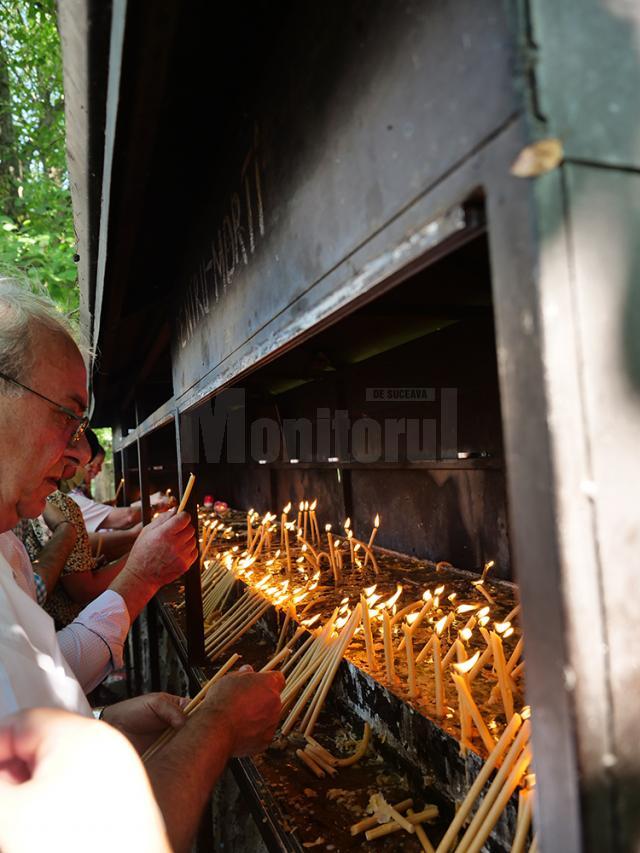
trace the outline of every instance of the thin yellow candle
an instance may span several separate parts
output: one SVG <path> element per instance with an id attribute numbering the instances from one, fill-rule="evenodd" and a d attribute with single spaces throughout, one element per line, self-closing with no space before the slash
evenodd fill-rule
<path id="1" fill-rule="evenodd" d="M 195 475 L 191 473 L 178 508 L 177 513 L 184 511 L 188 501 L 195 482 Z"/>
<path id="2" fill-rule="evenodd" d="M 378 816 L 374 814 L 373 816 L 365 818 L 354 824 L 350 828 L 351 835 L 354 836 L 369 829 L 375 828 L 378 823 Z M 397 812 L 401 812 L 405 811 L 413 806 L 413 799 L 406 799 L 394 805 L 393 807 Z"/>
<path id="3" fill-rule="evenodd" d="M 320 544 L 320 534 L 318 528 L 317 518 L 316 515 L 317 499 L 314 499 L 309 508 L 310 518 L 310 529 L 311 539 L 314 544 Z"/>
<path id="4" fill-rule="evenodd" d="M 448 853 L 454 841 L 465 822 L 478 797 L 488 781 L 494 769 L 499 763 L 515 737 L 521 728 L 523 720 L 519 714 L 515 714 L 511 720 L 481 768 L 479 773 L 461 804 L 440 843 L 437 848 L 436 853 Z"/>
<path id="5" fill-rule="evenodd" d="M 463 747 L 471 740 L 472 732 L 472 719 L 463 694 L 458 690 L 459 710 L 461 733 L 461 740 Z M 458 665 L 466 663 L 468 657 L 462 639 L 458 639 L 456 649 L 458 668 L 459 672 L 464 673 L 464 667 L 460 670 Z M 460 676 L 464 679 L 464 674 Z"/>
<path id="6" fill-rule="evenodd" d="M 416 683 L 416 674 L 414 654 L 412 636 L 410 628 L 404 624 L 403 629 L 405 640 L 408 678 L 409 696 L 411 698 L 415 698 L 418 694 Z"/>
<path id="7" fill-rule="evenodd" d="M 435 715 L 440 720 L 444 715 L 444 710 L 445 696 L 441 664 L 441 648 L 440 639 L 436 631 L 434 632 L 432 640 L 432 649 L 434 673 L 435 709 Z"/>
<path id="8" fill-rule="evenodd" d="M 505 716 L 508 723 L 514 713 L 513 698 L 510 685 L 508 681 L 509 677 L 507 672 L 502 641 L 497 633 L 491 632 L 490 636 L 493 654 L 494 664 L 498 680 Z"/>
<path id="9" fill-rule="evenodd" d="M 421 824 L 415 824 L 415 833 L 422 847 L 424 853 L 435 853 L 435 850 Z M 411 807 L 406 811 L 409 817 L 413 816 L 415 813 Z"/>
<path id="10" fill-rule="evenodd" d="M 418 654 L 416 661 L 417 664 L 421 663 L 424 660 L 431 649 L 433 644 L 433 633 L 430 638 Z"/>
<path id="11" fill-rule="evenodd" d="M 512 622 L 515 617 L 519 615 L 521 608 L 521 604 L 517 604 L 507 615 L 504 620 L 506 622 Z"/>
<path id="12" fill-rule="evenodd" d="M 526 746 L 515 763 L 508 777 L 481 825 L 477 828 L 468 845 L 464 847 L 459 846 L 458 850 L 463 853 L 479 853 L 505 808 L 532 760 L 532 750 Z M 466 833 L 464 841 L 469 833 Z"/>
<path id="13" fill-rule="evenodd" d="M 318 717 L 346 650 L 361 619 L 361 612 L 360 605 L 358 605 L 345 625 L 334 650 L 333 650 L 330 664 L 310 707 L 314 709 L 304 730 L 305 735 L 311 735 Z"/>
<path id="14" fill-rule="evenodd" d="M 520 790 L 519 795 L 518 809 L 516 830 L 511 848 L 511 853 L 524 853 L 526 841 L 529 831 L 531 823 L 533 799 L 535 789 L 525 789 Z"/>
<path id="15" fill-rule="evenodd" d="M 303 507 L 304 508 L 303 515 L 303 537 L 306 541 L 307 537 L 307 530 L 309 511 L 309 502 L 305 500 Z"/>
<path id="16" fill-rule="evenodd" d="M 484 795 L 474 816 L 460 841 L 457 849 L 462 853 L 476 840 L 478 832 L 499 796 L 519 759 L 528 748 L 531 728 L 529 720 L 525 720 L 522 725 L 515 739 L 507 752 L 497 773 L 488 789 Z"/>
<path id="17" fill-rule="evenodd" d="M 291 553 L 290 550 L 289 533 L 289 529 L 288 525 L 285 525 L 284 537 L 285 550 L 287 565 L 287 570 L 290 575 L 292 571 Z"/>
<path id="18" fill-rule="evenodd" d="M 476 704 L 464 679 L 461 675 L 456 673 L 452 675 L 461 701 L 464 701 L 466 708 L 475 725 L 488 753 L 492 751 L 495 746 L 495 742 Z"/>
<path id="19" fill-rule="evenodd" d="M 345 521 L 343 526 L 349 543 L 350 551 L 350 556 L 351 566 L 355 568 L 354 555 L 354 545 L 352 541 L 353 533 L 351 529 L 351 520 L 349 516 Z"/>
<path id="20" fill-rule="evenodd" d="M 291 509 L 291 502 L 289 502 L 283 508 L 281 516 L 281 530 L 280 545 L 282 549 L 284 547 L 285 533 L 287 528 L 288 518 L 288 513 Z"/>
<path id="21" fill-rule="evenodd" d="M 369 841 L 402 831 L 403 827 L 399 823 L 392 819 L 392 820 L 366 832 L 364 837 Z M 428 805 L 422 811 L 413 813 L 409 821 L 413 828 L 423 822 L 437 818 L 439 814 L 439 808 L 435 805 Z"/>
<path id="22" fill-rule="evenodd" d="M 294 603 L 290 602 L 288 605 L 286 614 L 276 647 L 276 654 L 278 653 L 285 643 L 287 629 L 292 619 L 295 619 L 296 612 Z"/>
<path id="23" fill-rule="evenodd" d="M 506 665 L 507 673 L 511 674 L 516 666 L 520 657 L 522 653 L 523 647 L 523 638 L 521 637 L 518 642 Z"/>
<path id="24" fill-rule="evenodd" d="M 360 600 L 362 611 L 362 618 L 368 667 L 372 670 L 376 670 L 377 666 L 372 633 L 369 609 L 365 596 L 361 594 Z"/>
<path id="25" fill-rule="evenodd" d="M 328 545 L 328 550 L 331 568 L 334 578 L 334 583 L 336 587 L 339 582 L 338 566 L 337 565 L 336 556 L 334 550 L 333 537 L 331 531 L 331 524 L 325 524 L 325 530 L 327 535 Z"/>
<path id="26" fill-rule="evenodd" d="M 203 551 L 206 547 L 207 542 L 210 532 L 210 526 L 208 521 L 204 521 L 202 529 L 202 536 L 200 542 L 201 548 Z"/>
<path id="27" fill-rule="evenodd" d="M 114 505 L 116 505 L 120 494 L 124 486 L 125 481 L 124 477 L 122 477 L 118 485 L 114 498 Z"/>
<path id="28" fill-rule="evenodd" d="M 379 514 L 376 514 L 374 521 L 374 525 L 372 530 L 368 544 L 368 549 L 371 549 L 375 538 L 377 534 L 380 523 L 380 519 Z M 364 566 L 366 566 L 370 555 L 368 551 L 365 558 Z"/>
<path id="29" fill-rule="evenodd" d="M 392 643 L 391 626 L 390 618 L 386 609 L 383 613 L 383 623 L 382 627 L 383 633 L 383 639 L 385 662 L 387 682 L 392 683 L 395 679 L 395 675 L 394 652 Z"/>
<path id="30" fill-rule="evenodd" d="M 247 549 L 250 549 L 252 544 L 253 539 L 253 535 L 252 520 L 254 511 L 252 507 L 247 513 L 246 520 L 247 518 Z"/>
<path id="31" fill-rule="evenodd" d="M 300 501 L 299 506 L 297 519 L 296 526 L 297 531 L 302 528 L 302 520 L 304 508 L 304 501 Z"/>

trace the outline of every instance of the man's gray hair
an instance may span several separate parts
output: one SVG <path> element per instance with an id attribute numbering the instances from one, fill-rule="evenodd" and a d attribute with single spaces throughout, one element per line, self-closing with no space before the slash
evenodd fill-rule
<path id="1" fill-rule="evenodd" d="M 48 297 L 34 293 L 27 282 L 14 277 L 0 276 L 0 371 L 10 377 L 27 384 L 34 364 L 34 334 L 40 326 L 66 336 L 77 343 L 74 331 L 66 319 Z M 0 393 L 9 396 L 18 396 L 24 392 L 19 387 L 0 379 Z"/>

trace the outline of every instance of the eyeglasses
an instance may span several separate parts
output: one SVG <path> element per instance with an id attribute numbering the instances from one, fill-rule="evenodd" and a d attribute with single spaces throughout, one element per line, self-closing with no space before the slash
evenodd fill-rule
<path id="1" fill-rule="evenodd" d="M 70 409 L 57 403 L 39 392 L 27 386 L 15 379 L 1 372 L 0 373 L 0 378 L 12 383 L 33 394 L 44 400 L 51 405 L 57 410 L 73 421 L 77 421 L 78 424 L 68 442 L 69 445 L 76 445 L 81 439 L 89 425 L 89 418 L 85 416 L 79 416 Z"/>

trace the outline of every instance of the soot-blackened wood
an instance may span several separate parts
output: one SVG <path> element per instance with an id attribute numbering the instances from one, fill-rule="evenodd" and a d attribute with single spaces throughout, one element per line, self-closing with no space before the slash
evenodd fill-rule
<path id="1" fill-rule="evenodd" d="M 185 592 L 185 609 L 187 624 L 187 641 L 190 667 L 203 665 L 206 661 L 204 645 L 204 629 L 200 572 L 198 547 L 198 557 L 193 565 L 187 571 L 184 576 Z M 182 464 L 180 420 L 176 412 L 175 419 L 176 445 L 176 455 L 178 471 L 179 494 L 182 495 L 189 476 L 189 467 Z M 192 491 L 186 510 L 191 516 L 193 524 L 197 532 L 198 528 L 197 509 L 197 496 L 199 487 L 197 485 Z"/>
<path id="2" fill-rule="evenodd" d="M 149 523 L 152 517 L 152 510 L 150 498 L 149 481 L 149 463 L 147 449 L 148 439 L 137 436 L 137 449 L 140 492 L 140 496 L 142 523 L 145 525 Z M 139 407 L 137 398 L 135 402 L 136 420 L 136 426 L 138 426 L 138 417 Z"/>
<path id="3" fill-rule="evenodd" d="M 354 262 L 359 252 L 432 186 L 467 157 L 518 111 L 518 97 L 510 79 L 515 47 L 502 3 L 453 2 L 444 7 L 383 0 L 377 3 L 330 4 L 296 9 L 276 37 L 284 50 L 273 49 L 253 102 L 252 122 L 238 123 L 237 135 L 245 144 L 222 180 L 225 189 L 193 225 L 189 261 L 183 272 L 174 348 L 174 390 L 180 397 L 209 370 L 217 380 L 244 362 L 275 351 L 287 328 L 310 328 L 366 286 L 353 280 L 355 270 L 370 278 L 370 261 L 399 248 L 396 236 Z M 402 236 L 429 239 L 420 229 L 430 227 L 436 238 L 439 226 L 417 215 Z"/>

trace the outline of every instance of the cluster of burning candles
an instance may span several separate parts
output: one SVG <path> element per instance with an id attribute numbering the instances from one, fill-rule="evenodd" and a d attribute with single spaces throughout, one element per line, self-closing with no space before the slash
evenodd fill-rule
<path id="1" fill-rule="evenodd" d="M 274 606 L 284 616 L 273 664 L 280 665 L 288 680 L 282 695 L 284 715 L 281 731 L 286 736 L 297 726 L 306 739 L 312 739 L 313 730 L 341 662 L 354 637 L 363 638 L 368 670 L 375 674 L 383 673 L 390 688 L 402 689 L 397 663 L 399 657 L 406 658 L 406 692 L 413 701 L 432 699 L 433 715 L 441 721 L 447 712 L 447 683 L 456 693 L 462 751 L 472 746 L 476 732 L 488 756 L 481 775 L 467 796 L 467 815 L 495 767 L 502 765 L 488 793 L 464 836 L 470 850 L 480 849 L 475 842 L 488 826 L 488 835 L 516 787 L 525 781 L 513 849 L 523 850 L 529 829 L 534 776 L 526 772 L 531 761 L 527 712 L 516 713 L 515 705 L 524 668 L 522 636 L 508 655 L 505 641 L 515 634 L 512 623 L 519 611 L 518 605 L 500 622 L 490 620 L 493 600 L 484 583 L 492 565 L 488 562 L 481 578 L 470 585 L 485 598 L 459 604 L 457 592 L 446 596 L 444 584 L 424 591 L 419 599 L 400 606 L 404 588 L 399 583 L 392 595 L 379 593 L 377 582 L 363 587 L 356 601 L 345 596 L 324 624 L 319 624 L 320 614 L 309 615 L 327 581 L 337 588 L 349 570 L 351 580 L 370 571 L 374 582 L 379 569 L 372 547 L 381 522 L 377 515 L 368 541 L 356 538 L 349 518 L 343 523 L 344 535 L 335 536 L 327 524 L 323 540 L 317 516 L 317 501 L 301 501 L 296 520 L 289 520 L 292 504 L 285 505 L 279 520 L 270 512 L 261 517 L 251 509 L 246 516 L 246 547 L 241 550 L 234 527 L 217 518 L 203 520 L 201 544 L 202 589 L 207 653 L 214 662 Z M 489 701 L 501 704 L 506 727 L 497 743 L 492 731 L 498 729 L 495 717 L 488 724 L 474 696 L 474 683 L 481 674 L 494 680 Z M 432 671 L 433 695 L 425 697 L 418 686 L 417 670 L 422 664 Z M 453 824 L 460 824 L 441 851 L 448 850 L 464 823 L 459 809 Z M 238 580 L 244 583 L 244 593 L 227 607 Z M 470 654 L 471 639 L 480 639 L 483 647 Z M 298 621 L 293 637 L 287 642 L 288 630 Z M 419 627 L 423 644 L 417 649 Z M 303 760 L 314 760 L 313 749 Z M 519 736 L 509 745 L 516 731 Z"/>
<path id="2" fill-rule="evenodd" d="M 491 663 L 497 680 L 490 699 L 501 701 L 506 724 L 512 718 L 524 668 L 522 636 L 508 656 L 503 642 L 514 634 L 513 619 L 518 615 L 517 605 L 502 621 L 491 624 L 490 605 L 476 602 L 458 603 L 456 592 L 445 597 L 444 585 L 425 590 L 422 597 L 399 608 L 403 588 L 400 584 L 388 599 L 378 592 L 376 583 L 362 589 L 355 609 L 347 597 L 323 628 L 329 636 L 342 630 L 357 609 L 359 616 L 352 635 L 363 634 L 368 669 L 373 673 L 384 671 L 388 685 L 399 685 L 397 659 L 400 654 L 406 659 L 407 691 L 410 699 L 420 699 L 416 668 L 422 664 L 432 668 L 434 716 L 442 720 L 446 710 L 446 675 L 450 672 L 457 697 L 462 746 L 470 746 L 474 726 L 487 751 L 494 746 L 494 739 L 473 696 L 473 684 Z M 344 523 L 345 537 L 333 537 L 327 524 L 325 551 L 317 517 L 317 501 L 299 504 L 297 523 L 288 520 L 291 504 L 284 507 L 278 526 L 275 515 L 267 513 L 260 519 L 252 509 L 247 514 L 247 547 L 241 551 L 239 544 L 216 552 L 216 560 L 206 561 L 216 542 L 220 546 L 235 536 L 232 527 L 217 519 L 204 521 L 201 544 L 204 613 L 207 624 L 206 648 L 213 660 L 223 653 L 273 605 L 285 613 L 284 631 L 300 612 L 302 618 L 315 604 L 310 594 L 321 584 L 323 568 L 330 571 L 335 585 L 339 584 L 346 566 L 363 574 L 368 565 L 375 576 L 379 571 L 372 547 L 381 521 L 377 515 L 367 544 L 354 536 L 349 518 Z M 223 609 L 237 579 L 246 582 L 246 591 L 227 613 Z M 493 563 L 486 564 L 482 578 L 472 586 L 493 602 L 483 583 Z M 470 655 L 469 649 L 476 629 L 485 645 Z M 427 628 L 428 639 L 417 649 L 418 628 Z M 210 618 L 214 612 L 222 615 L 212 625 Z M 301 628 L 310 628 L 309 620 L 302 620 Z"/>

